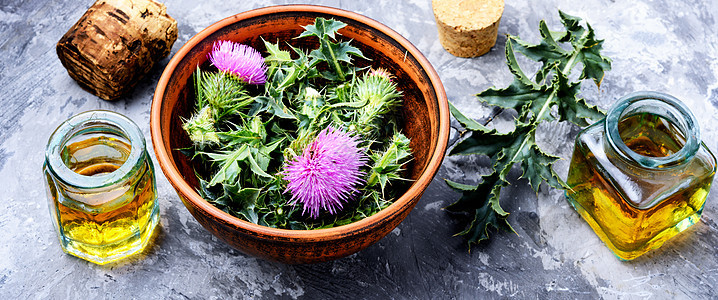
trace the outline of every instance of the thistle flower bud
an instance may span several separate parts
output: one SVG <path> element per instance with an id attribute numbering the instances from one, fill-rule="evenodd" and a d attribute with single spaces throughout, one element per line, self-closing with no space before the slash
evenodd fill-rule
<path id="1" fill-rule="evenodd" d="M 315 89 L 311 87 L 307 87 L 305 90 L 305 101 L 313 101 L 321 97 L 321 94 Z"/>
<path id="2" fill-rule="evenodd" d="M 182 127 L 188 134 L 191 141 L 196 145 L 202 145 L 212 143 L 218 143 L 219 139 L 214 126 L 215 120 L 214 120 L 211 108 L 208 106 L 203 108 L 192 116 L 190 119 L 185 121 Z"/>
<path id="3" fill-rule="evenodd" d="M 393 75 L 384 69 L 382 68 L 379 68 L 375 69 L 371 69 L 369 73 L 369 76 L 377 76 L 382 77 L 390 81 L 391 83 L 393 76 Z"/>
<path id="4" fill-rule="evenodd" d="M 402 95 L 397 89 L 396 84 L 391 81 L 391 75 L 383 69 L 374 69 L 369 72 L 364 74 L 363 78 L 357 82 L 354 90 L 356 98 L 360 101 L 366 101 L 367 103 L 359 112 L 359 116 L 356 122 L 360 132 L 365 135 L 371 132 L 373 128 L 379 126 L 383 115 L 393 110 L 400 102 L 398 98 Z"/>
<path id="5" fill-rule="evenodd" d="M 324 103 L 321 94 L 315 89 L 311 87 L 308 87 L 305 89 L 304 102 L 301 108 L 301 113 L 311 119 L 316 118 L 319 114 Z"/>

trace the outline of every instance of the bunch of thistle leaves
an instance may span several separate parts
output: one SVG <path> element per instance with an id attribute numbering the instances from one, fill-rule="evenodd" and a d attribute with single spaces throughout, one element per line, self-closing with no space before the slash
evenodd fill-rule
<path id="1" fill-rule="evenodd" d="M 451 113 L 467 131 L 468 137 L 459 141 L 451 151 L 449 155 L 470 155 L 477 154 L 489 156 L 492 163 L 492 173 L 482 176 L 478 185 L 468 185 L 446 180 L 449 186 L 462 193 L 461 198 L 445 209 L 450 212 L 471 217 L 464 229 L 456 235 L 466 235 L 469 246 L 489 238 L 489 227 L 514 231 L 507 219 L 509 213 L 502 209 L 499 200 L 502 189 L 510 183 L 506 177 L 513 166 L 518 165 L 531 186 L 537 194 L 542 181 L 557 189 L 569 188 L 553 169 L 553 163 L 560 158 L 543 151 L 536 143 L 536 131 L 539 123 L 546 121 L 567 121 L 580 126 L 587 126 L 590 120 L 597 120 L 605 116 L 604 112 L 595 106 L 590 105 L 578 95 L 582 79 L 591 79 L 599 88 L 605 72 L 611 69 L 611 60 L 600 54 L 603 41 L 597 39 L 590 25 L 582 26 L 578 17 L 571 16 L 559 11 L 560 19 L 566 31 L 551 32 L 543 20 L 538 26 L 542 41 L 538 44 L 530 44 L 514 36 L 509 36 L 506 43 L 506 58 L 509 69 L 514 76 L 513 82 L 507 88 L 490 88 L 478 94 L 478 99 L 486 104 L 516 111 L 515 129 L 507 133 L 501 133 L 465 116 L 451 104 Z M 532 80 L 522 71 L 515 56 L 517 52 L 541 65 Z M 582 70 L 577 82 L 572 82 L 568 75 L 576 68 Z"/>
<path id="2" fill-rule="evenodd" d="M 395 112 L 400 103 L 396 85 L 387 79 L 377 88 L 370 71 L 353 66 L 352 58 L 364 59 L 362 52 L 348 42 L 337 41 L 338 30 L 347 25 L 341 22 L 318 18 L 296 38 L 315 37 L 319 40 L 319 47 L 308 52 L 287 44 L 284 51 L 279 43 L 263 42 L 266 49 L 267 79 L 262 92 L 250 91 L 245 84 L 221 72 L 197 70 L 195 77 L 197 108 L 195 115 L 184 123 L 184 127 L 193 142 L 193 147 L 186 152 L 208 169 L 198 172 L 201 196 L 214 205 L 230 214 L 260 225 L 279 228 L 300 229 L 326 228 L 350 223 L 369 216 L 390 205 L 397 190 L 387 188 L 395 181 L 405 182 L 402 176 L 403 166 L 412 158 L 408 139 L 400 132 Z M 285 163 L 301 153 L 320 131 L 329 125 L 360 133 L 369 159 L 363 170 L 367 184 L 361 188 L 356 200 L 347 204 L 342 212 L 336 215 L 326 214 L 316 220 L 302 215 L 302 207 L 290 205 L 285 182 L 279 174 Z M 363 133 L 358 130 L 366 127 L 373 129 Z M 201 138 L 192 138 L 193 134 Z"/>

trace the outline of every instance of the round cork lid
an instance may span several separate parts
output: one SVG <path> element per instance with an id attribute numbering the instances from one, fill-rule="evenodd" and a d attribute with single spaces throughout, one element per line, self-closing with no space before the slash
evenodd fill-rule
<path id="1" fill-rule="evenodd" d="M 441 22 L 460 31 L 478 30 L 484 28 L 489 27 L 501 18 L 504 8 L 504 0 L 432 0 L 432 5 L 436 18 Z"/>
<path id="2" fill-rule="evenodd" d="M 489 52 L 496 42 L 499 24 L 504 8 L 504 0 L 431 0 L 439 34 L 439 41 L 448 52 L 459 57 L 476 57 Z"/>

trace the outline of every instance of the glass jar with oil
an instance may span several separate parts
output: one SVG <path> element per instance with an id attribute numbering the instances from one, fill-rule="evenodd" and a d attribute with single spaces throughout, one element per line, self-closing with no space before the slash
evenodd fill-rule
<path id="1" fill-rule="evenodd" d="M 149 241 L 159 219 L 159 214 L 153 165 L 146 150 L 145 139 L 137 125 L 127 118 L 114 112 L 97 110 L 85 112 L 68 119 L 57 128 L 50 138 L 47 146 L 43 168 L 46 181 L 51 215 L 60 240 L 61 247 L 67 253 L 98 264 L 106 264 L 142 251 Z"/>
<path id="2" fill-rule="evenodd" d="M 699 221 L 716 168 L 716 158 L 701 141 L 698 124 L 694 116 L 684 104 L 670 95 L 654 92 L 637 92 L 620 99 L 608 113 L 605 119 L 586 128 L 577 137 L 567 180 L 570 189 L 566 193 L 567 199 L 618 258 L 625 260 L 630 260 L 662 245 L 665 241 Z"/>

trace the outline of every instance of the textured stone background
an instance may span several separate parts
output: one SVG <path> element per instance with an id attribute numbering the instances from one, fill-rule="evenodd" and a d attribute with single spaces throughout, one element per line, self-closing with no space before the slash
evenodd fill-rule
<path id="1" fill-rule="evenodd" d="M 149 139 L 149 110 L 154 87 L 170 57 L 163 60 L 130 95 L 116 102 L 106 102 L 82 90 L 65 72 L 55 54 L 55 43 L 80 17 L 93 1 L 0 0 L 0 275 L 0 299 L 51 298 L 304 298 L 364 298 L 457 299 L 518 297 L 523 298 L 715 298 L 718 285 L 718 260 L 714 249 L 718 243 L 718 201 L 716 192 L 710 193 L 701 222 L 660 249 L 629 263 L 617 260 L 565 200 L 561 192 L 544 189 L 537 195 L 520 179 L 503 193 L 502 206 L 513 213 L 509 218 L 517 233 L 493 232 L 491 241 L 472 248 L 470 254 L 463 240 L 451 235 L 459 230 L 455 221 L 440 209 L 458 197 L 442 183 L 442 177 L 465 182 L 488 170 L 486 161 L 475 158 L 446 158 L 438 175 L 412 213 L 393 233 L 364 251 L 337 261 L 314 265 L 291 266 L 263 261 L 238 253 L 209 234 L 188 213 L 162 174 L 158 173 L 161 218 L 160 235 L 144 256 L 108 266 L 98 266 L 62 253 L 49 218 L 41 170 L 45 145 L 50 134 L 63 120 L 84 110 L 105 109 L 121 112 L 136 121 Z M 496 47 L 484 57 L 470 59 L 454 58 L 440 47 L 429 0 L 380 1 L 324 1 L 311 2 L 362 13 L 391 27 L 411 41 L 426 55 L 442 77 L 449 99 L 471 116 L 485 119 L 491 110 L 475 104 L 473 94 L 491 86 L 506 86 L 512 79 L 504 64 L 504 34 L 518 35 L 532 42 L 538 41 L 538 21 L 545 18 L 551 28 L 559 27 L 557 8 L 586 19 L 605 42 L 605 54 L 613 59 L 613 70 L 608 73 L 599 92 L 591 83 L 584 84 L 583 95 L 592 103 L 607 109 L 618 97 L 637 90 L 665 91 L 681 99 L 697 114 L 706 144 L 714 151 L 718 149 L 718 100 L 717 1 L 507 0 Z M 220 19 L 254 8 L 297 1 L 205 1 L 167 0 L 168 12 L 179 21 L 179 37 L 173 48 L 172 56 L 191 36 Z M 569 159 L 578 127 L 557 123 L 542 127 L 538 141 L 558 156 Z M 556 167 L 565 176 L 568 164 L 565 160 Z"/>

